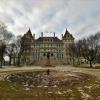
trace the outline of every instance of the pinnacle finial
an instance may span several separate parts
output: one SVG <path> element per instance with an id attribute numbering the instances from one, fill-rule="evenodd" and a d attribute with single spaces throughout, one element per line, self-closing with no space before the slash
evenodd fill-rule
<path id="1" fill-rule="evenodd" d="M 31 32 L 31 29 L 29 28 L 28 32 Z"/>
<path id="2" fill-rule="evenodd" d="M 54 38 L 55 36 L 55 31 L 54 33 Z"/>

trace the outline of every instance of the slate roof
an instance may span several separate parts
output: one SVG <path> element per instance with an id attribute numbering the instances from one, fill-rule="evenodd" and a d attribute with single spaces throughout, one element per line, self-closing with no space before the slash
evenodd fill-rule
<path id="1" fill-rule="evenodd" d="M 73 38 L 72 33 L 71 35 L 67 29 L 66 29 L 65 33 L 63 37 L 63 39 L 74 39 L 74 36 Z"/>
<path id="2" fill-rule="evenodd" d="M 56 37 L 39 37 L 39 38 L 34 41 L 37 42 L 61 42 L 63 41 Z"/>

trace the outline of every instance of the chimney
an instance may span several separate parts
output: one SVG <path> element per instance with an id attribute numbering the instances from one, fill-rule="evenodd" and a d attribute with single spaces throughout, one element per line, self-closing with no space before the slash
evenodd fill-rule
<path id="1" fill-rule="evenodd" d="M 33 34 L 33 38 L 35 39 L 35 34 Z"/>
<path id="2" fill-rule="evenodd" d="M 43 37 L 43 32 L 41 32 L 41 37 Z"/>
<path id="3" fill-rule="evenodd" d="M 62 37 L 63 40 L 63 34 L 61 35 Z"/>
<path id="4" fill-rule="evenodd" d="M 54 38 L 55 36 L 55 31 L 54 33 Z"/>

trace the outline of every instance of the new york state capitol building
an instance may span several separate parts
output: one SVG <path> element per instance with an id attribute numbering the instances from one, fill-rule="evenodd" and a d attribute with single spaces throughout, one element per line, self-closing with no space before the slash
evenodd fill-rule
<path id="1" fill-rule="evenodd" d="M 23 53 L 21 57 L 22 64 L 26 64 L 29 65 L 27 64 L 38 65 L 45 65 L 47 61 L 48 57 L 47 57 L 49 53 L 50 62 L 52 65 L 56 65 L 71 64 L 72 62 L 72 57 L 70 55 L 70 50 L 68 49 L 70 44 L 74 43 L 74 36 L 73 38 L 72 34 L 69 33 L 67 29 L 66 30 L 64 34 L 62 34 L 62 39 L 59 39 L 59 38 L 55 36 L 55 33 L 54 34 L 54 36 L 50 37 L 44 37 L 44 36 L 43 32 L 42 32 L 40 37 L 36 39 L 35 40 L 35 35 L 32 35 L 30 28 L 23 36 L 22 39 L 22 46 L 23 44 L 26 48 L 25 47 Z"/>

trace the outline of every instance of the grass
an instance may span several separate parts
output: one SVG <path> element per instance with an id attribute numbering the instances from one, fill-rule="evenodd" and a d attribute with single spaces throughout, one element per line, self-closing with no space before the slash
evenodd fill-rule
<path id="1" fill-rule="evenodd" d="M 75 67 L 84 68 L 97 69 L 100 69 L 100 64 L 96 65 L 98 64 L 93 64 L 93 67 L 91 68 L 89 64 L 83 64 L 79 65 L 75 64 L 76 65 L 72 65 Z"/>
<path id="2" fill-rule="evenodd" d="M 100 100 L 100 80 L 98 78 L 94 77 L 92 77 L 92 78 L 84 83 L 71 85 L 72 84 L 70 84 L 66 86 L 62 86 L 56 87 L 58 86 L 46 87 L 32 87 L 30 88 L 26 86 L 23 86 L 16 84 L 11 83 L 7 81 L 0 81 L 0 100 Z"/>

